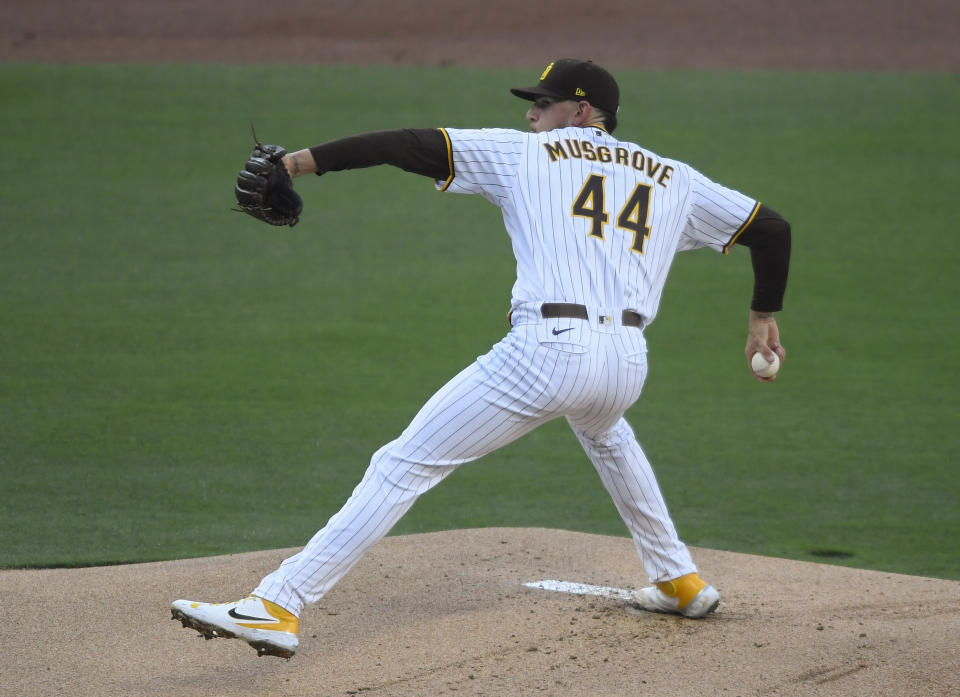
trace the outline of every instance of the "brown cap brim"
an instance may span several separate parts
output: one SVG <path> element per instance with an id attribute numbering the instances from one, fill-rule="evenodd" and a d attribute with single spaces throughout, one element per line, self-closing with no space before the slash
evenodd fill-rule
<path id="1" fill-rule="evenodd" d="M 554 91 L 549 90 L 539 86 L 531 86 L 533 87 L 515 88 L 511 88 L 510 92 L 516 96 L 529 101 L 534 101 L 541 97 L 548 97 L 561 100 L 565 100 L 569 98 Z"/>

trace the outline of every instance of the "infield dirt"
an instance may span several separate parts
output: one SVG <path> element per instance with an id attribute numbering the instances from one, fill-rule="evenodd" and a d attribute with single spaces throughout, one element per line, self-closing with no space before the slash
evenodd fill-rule
<path id="1" fill-rule="evenodd" d="M 216 601 L 237 599 L 294 549 L 202 559 L 71 570 L 2 571 L 4 671 L 0 694 L 6 695 L 411 695 L 837 695 L 960 695 L 960 583 L 700 549 L 693 550 L 705 576 L 724 594 L 718 613 L 703 621 L 629 611 L 622 601 L 531 590 L 521 584 L 546 578 L 634 589 L 645 582 L 630 540 L 552 530 L 487 529 L 387 538 L 319 605 L 308 609 L 302 619 L 301 650 L 292 661 L 259 657 L 241 641 L 205 641 L 169 619 L 169 602 L 178 597 Z M 960 67 L 960 5 L 953 1 L 779 0 L 718 3 L 696 0 L 664 4 L 617 0 L 602 3 L 492 1 L 471 3 L 288 0 L 284 3 L 102 0 L 7 0 L 0 9 L 0 60 L 7 62 L 295 62 L 539 67 L 560 54 L 590 57 L 611 67 L 842 69 L 957 72 Z"/>
<path id="2" fill-rule="evenodd" d="M 17 570 L 0 572 L 5 618 L 0 635 L 7 657 L 2 686 L 12 695 L 220 696 L 367 695 L 698 695 L 956 695 L 960 671 L 960 583 L 694 548 L 695 557 L 724 596 L 716 614 L 700 621 L 649 613 L 632 614 L 624 601 L 530 589 L 522 584 L 547 579 L 636 589 L 643 573 L 628 539 L 540 529 L 485 529 L 390 537 L 376 546 L 338 587 L 301 617 L 301 648 L 292 661 L 263 657 L 239 640 L 206 640 L 170 619 L 169 604 L 176 597 L 224 601 L 241 596 L 294 549 L 202 559 L 70 570 Z"/>

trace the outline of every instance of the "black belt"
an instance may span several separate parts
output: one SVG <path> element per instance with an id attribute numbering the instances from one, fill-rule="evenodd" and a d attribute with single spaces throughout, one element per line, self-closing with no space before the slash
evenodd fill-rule
<path id="1" fill-rule="evenodd" d="M 541 305 L 541 314 L 544 319 L 555 318 L 568 318 L 588 320 L 587 308 L 581 304 L 564 303 L 545 303 Z M 643 327 L 643 317 L 638 313 L 632 310 L 622 310 L 622 325 L 632 327 Z"/>

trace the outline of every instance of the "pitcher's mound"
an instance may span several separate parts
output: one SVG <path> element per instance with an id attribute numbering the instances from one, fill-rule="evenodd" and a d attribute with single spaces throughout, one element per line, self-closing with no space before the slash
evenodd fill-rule
<path id="1" fill-rule="evenodd" d="M 646 582 L 629 539 L 541 529 L 479 529 L 386 538 L 319 605 L 309 608 L 301 619 L 301 649 L 293 659 L 258 658 L 254 650 L 238 640 L 206 640 L 170 620 L 169 603 L 179 597 L 217 602 L 238 599 L 295 549 L 179 561 L 72 570 L 17 570 L 0 572 L 4 614 L 0 636 L 5 656 L 4 695 L 220 696 L 225 695 L 577 695 L 918 695 L 956 695 L 960 679 L 960 582 L 899 575 L 700 549 L 692 550 L 704 576 L 722 592 L 718 613 L 702 621 L 630 611 L 622 599 L 532 589 L 524 582 L 551 580 L 633 589 Z"/>

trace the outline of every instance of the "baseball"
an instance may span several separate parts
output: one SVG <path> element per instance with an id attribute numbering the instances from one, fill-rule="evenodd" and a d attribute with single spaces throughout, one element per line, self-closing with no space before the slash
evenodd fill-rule
<path id="1" fill-rule="evenodd" d="M 760 352 L 753 354 L 751 361 L 751 366 L 754 373 L 761 377 L 767 378 L 776 375 L 780 367 L 780 362 L 779 358 L 775 353 L 773 362 L 768 362 Z"/>

